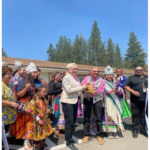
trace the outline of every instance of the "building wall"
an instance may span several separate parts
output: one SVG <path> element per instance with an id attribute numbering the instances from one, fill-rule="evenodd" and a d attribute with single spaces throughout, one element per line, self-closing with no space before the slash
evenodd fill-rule
<path id="1" fill-rule="evenodd" d="M 49 73 L 47 72 L 41 72 L 40 77 L 41 78 L 43 79 L 48 83 L 50 79 Z"/>
<path id="2" fill-rule="evenodd" d="M 49 81 L 51 78 L 54 72 L 57 71 L 61 73 L 65 72 L 64 71 L 64 69 L 56 68 L 58 69 L 50 68 L 46 68 L 38 67 L 41 69 L 41 73 L 40 77 L 43 78 L 46 82 L 50 82 Z M 78 74 L 77 75 L 81 82 L 83 79 L 83 78 L 89 74 L 89 71 L 78 70 Z M 17 67 L 13 65 L 9 65 L 13 70 L 14 72 L 17 68 Z M 101 71 L 99 74 L 101 78 L 102 77 L 103 79 L 104 75 L 104 72 Z M 127 77 L 128 77 L 133 74 L 125 74 L 127 73 L 123 74 Z M 115 71 L 114 74 L 115 76 Z"/>

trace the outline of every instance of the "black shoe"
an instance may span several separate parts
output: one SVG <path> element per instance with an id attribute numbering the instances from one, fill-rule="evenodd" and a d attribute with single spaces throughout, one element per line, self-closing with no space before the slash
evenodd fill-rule
<path id="1" fill-rule="evenodd" d="M 78 144 L 78 142 L 73 140 L 72 138 L 70 142 L 72 143 L 70 144 Z M 63 142 L 66 144 L 66 141 Z"/>
<path id="2" fill-rule="evenodd" d="M 137 138 L 138 136 L 138 130 L 133 130 L 133 136 L 132 134 L 133 138 Z"/>
<path id="3" fill-rule="evenodd" d="M 145 135 L 143 136 L 148 137 L 148 135 L 146 131 L 144 130 L 140 130 L 140 134 Z"/>
<path id="4" fill-rule="evenodd" d="M 78 144 L 78 142 L 73 140 L 72 138 L 71 143 L 74 144 Z"/>
<path id="5" fill-rule="evenodd" d="M 66 145 L 66 148 L 69 150 L 79 150 L 72 144 L 68 145 Z"/>

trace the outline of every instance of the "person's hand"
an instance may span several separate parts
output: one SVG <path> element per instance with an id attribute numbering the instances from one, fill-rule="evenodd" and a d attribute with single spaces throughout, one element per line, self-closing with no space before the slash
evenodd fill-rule
<path id="1" fill-rule="evenodd" d="M 15 102 L 11 102 L 11 107 L 18 108 L 19 106 L 20 105 Z"/>
<path id="2" fill-rule="evenodd" d="M 115 94 L 117 91 L 117 87 L 115 87 L 114 90 Z"/>
<path id="3" fill-rule="evenodd" d="M 137 91 L 133 91 L 132 93 L 136 96 L 139 97 L 140 95 L 141 94 Z"/>
<path id="4" fill-rule="evenodd" d="M 89 85 L 90 85 L 90 82 L 87 82 L 84 84 Z"/>
<path id="5" fill-rule="evenodd" d="M 43 125 L 44 122 L 40 119 L 39 118 L 38 123 L 41 125 Z"/>
<path id="6" fill-rule="evenodd" d="M 26 87 L 27 91 L 28 90 L 31 88 L 31 84 L 29 83 L 27 83 L 25 87 Z"/>
<path id="7" fill-rule="evenodd" d="M 85 90 L 88 89 L 89 84 L 88 86 L 88 84 L 84 84 L 83 86 L 82 84 L 82 88 Z"/>
<path id="8" fill-rule="evenodd" d="M 48 104 L 48 100 L 45 100 L 45 103 Z"/>
<path id="9" fill-rule="evenodd" d="M 111 93 L 116 92 L 117 88 L 115 87 L 111 92 Z"/>
<path id="10" fill-rule="evenodd" d="M 46 114 L 49 114 L 50 113 L 50 109 L 47 109 Z"/>

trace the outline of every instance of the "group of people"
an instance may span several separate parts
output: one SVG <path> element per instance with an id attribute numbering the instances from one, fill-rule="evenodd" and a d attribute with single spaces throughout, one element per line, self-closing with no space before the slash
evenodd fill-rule
<path id="1" fill-rule="evenodd" d="M 104 78 L 99 77 L 99 71 L 97 67 L 91 68 L 89 75 L 85 77 L 81 83 L 77 76 L 78 68 L 77 64 L 73 63 L 69 63 L 66 67 L 66 71 L 63 75 L 59 72 L 55 72 L 52 79 L 47 83 L 42 79 L 40 77 L 41 70 L 35 66 L 35 64 L 31 62 L 27 67 L 21 66 L 21 64 L 17 65 L 18 69 L 13 73 L 12 69 L 5 63 L 2 64 L 2 129 L 3 141 L 5 149 L 8 150 L 8 144 L 5 132 L 9 131 L 10 135 L 18 139 L 24 139 L 24 149 L 44 150 L 46 146 L 45 139 L 53 133 L 58 137 L 65 138 L 66 148 L 71 150 L 75 149 L 74 145 L 75 141 L 71 138 L 75 129 L 75 123 L 77 123 L 77 117 L 83 116 L 84 137 L 81 141 L 85 143 L 88 142 L 91 134 L 96 134 L 98 143 L 102 145 L 104 142 L 104 132 L 108 134 L 108 138 L 113 139 L 113 138 L 118 139 L 120 135 L 119 132 L 123 136 L 124 127 L 123 123 L 123 119 L 132 115 L 133 131 L 133 138 L 137 138 L 139 132 L 146 136 L 145 123 L 145 109 L 145 103 L 148 86 L 148 76 L 144 75 L 144 69 L 140 66 L 135 67 L 135 75 L 131 76 L 127 79 L 125 75 L 123 75 L 123 69 L 116 69 L 116 77 L 114 76 L 113 69 L 109 66 L 106 67 L 104 71 Z M 131 111 L 128 103 L 125 89 L 131 93 L 130 102 L 131 100 Z M 82 105 L 82 96 L 83 98 L 83 108 Z"/>

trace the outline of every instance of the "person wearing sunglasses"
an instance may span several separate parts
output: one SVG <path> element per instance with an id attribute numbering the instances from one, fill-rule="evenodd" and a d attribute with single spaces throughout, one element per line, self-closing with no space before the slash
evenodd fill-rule
<path id="1" fill-rule="evenodd" d="M 140 130 L 140 133 L 147 137 L 148 136 L 146 131 L 145 128 L 145 106 L 146 94 L 148 86 L 148 76 L 144 74 L 144 71 L 142 66 L 137 66 L 135 69 L 135 74 L 129 77 L 128 78 L 125 84 L 124 88 L 128 91 L 130 92 L 131 109 L 132 113 L 132 117 L 133 133 L 133 138 L 137 138 L 138 137 L 138 133 Z"/>

